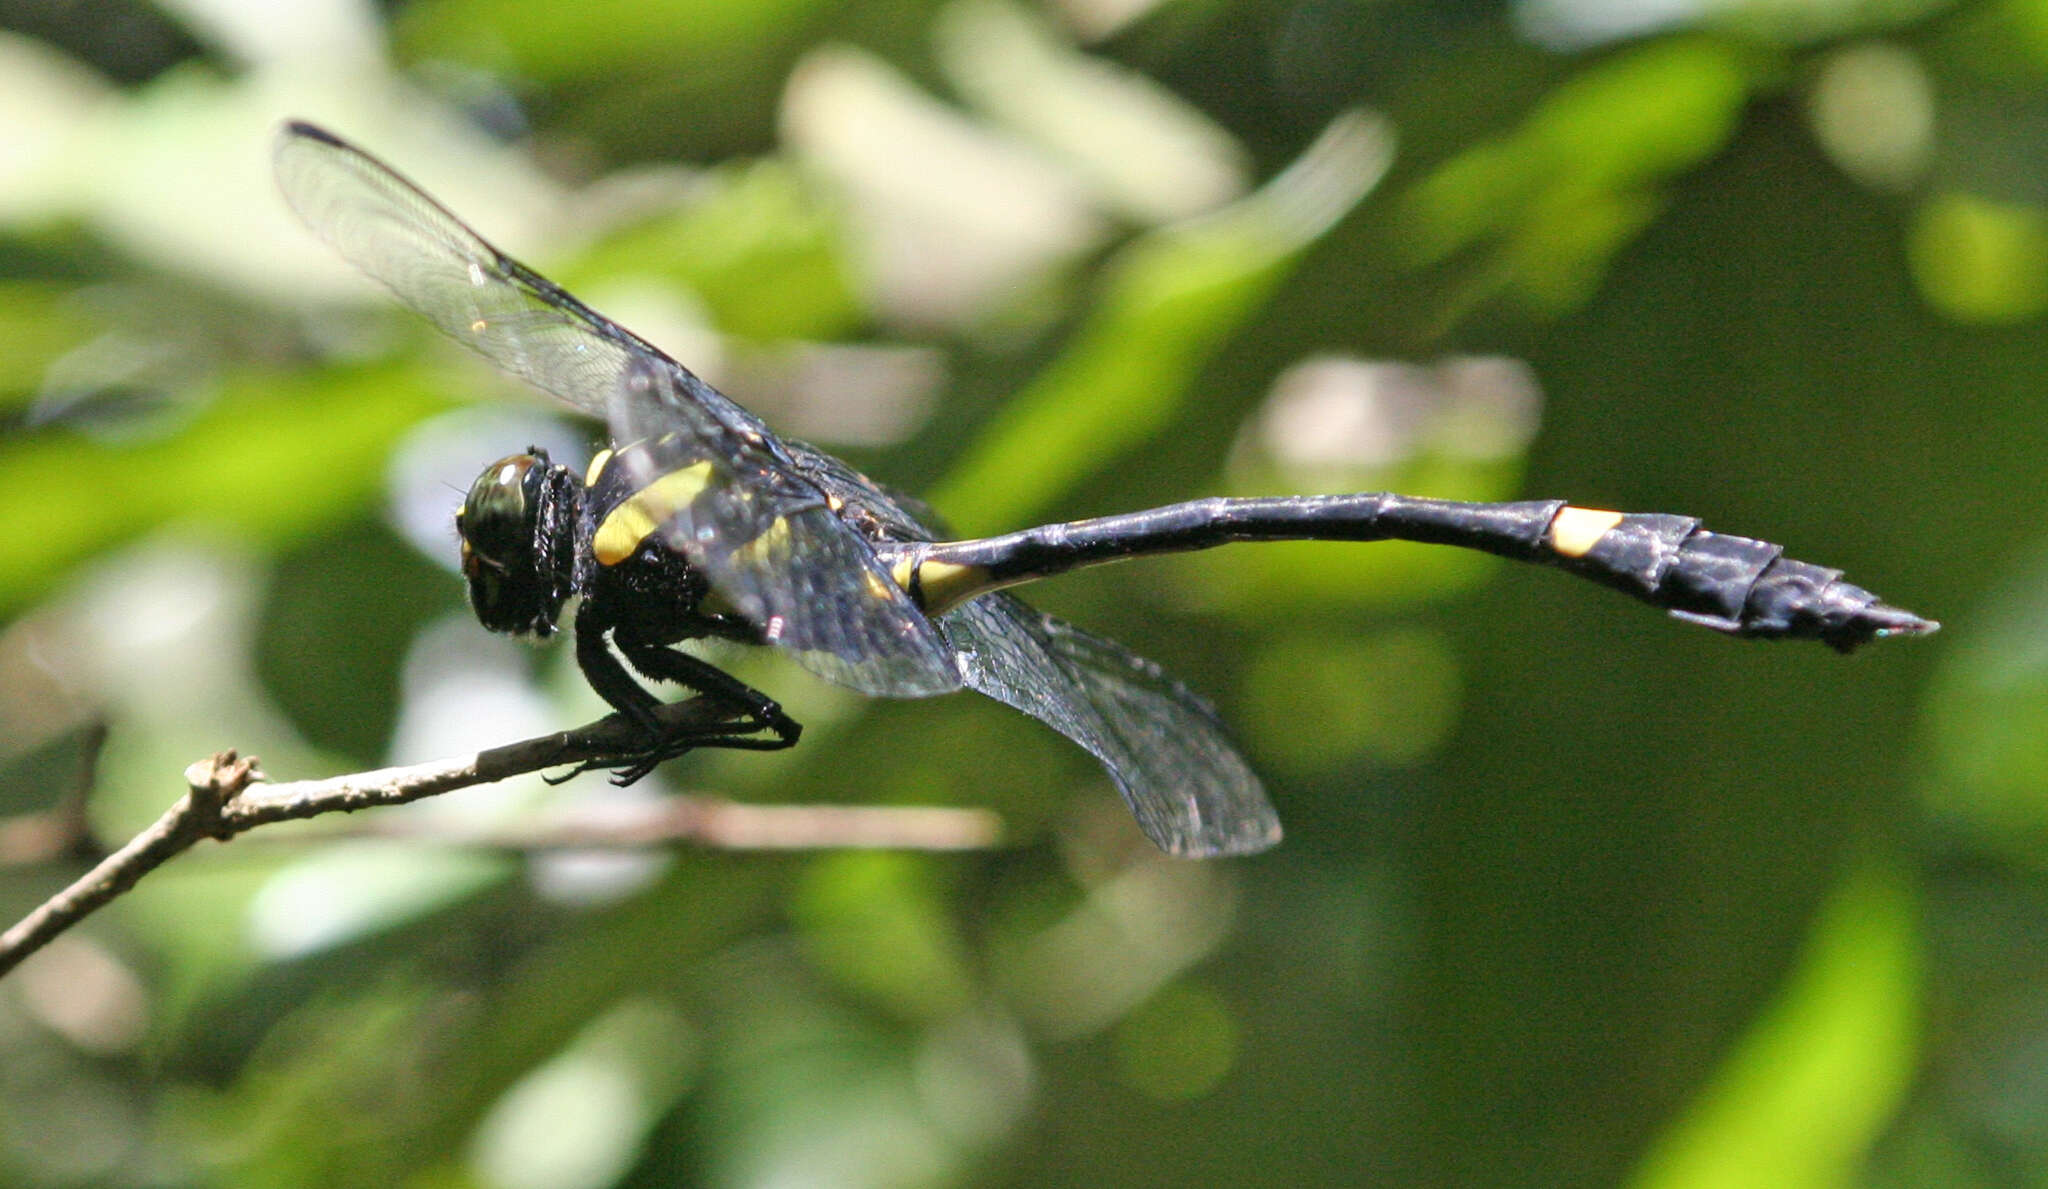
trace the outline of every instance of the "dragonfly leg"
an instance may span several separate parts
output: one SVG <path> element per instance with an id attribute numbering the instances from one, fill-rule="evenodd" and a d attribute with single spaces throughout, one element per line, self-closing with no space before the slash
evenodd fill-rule
<path id="1" fill-rule="evenodd" d="M 697 748 L 710 747 L 749 750 L 781 750 L 796 744 L 802 726 L 788 716 L 774 700 L 703 660 L 665 645 L 624 638 L 599 621 L 577 623 L 577 654 L 579 666 L 595 691 L 646 734 L 647 745 L 622 757 L 627 763 L 613 771 L 614 784 L 627 785 L 642 779 L 662 763 Z M 649 678 L 674 682 L 693 689 L 730 711 L 730 718 L 694 726 L 664 725 L 654 713 L 662 702 L 638 682 L 607 646 L 608 634 L 632 667 Z M 561 779 L 612 764 L 595 760 L 579 766 Z"/>

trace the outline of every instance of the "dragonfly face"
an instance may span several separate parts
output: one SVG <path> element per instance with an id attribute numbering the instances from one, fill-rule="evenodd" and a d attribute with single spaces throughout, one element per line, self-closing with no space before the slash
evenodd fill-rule
<path id="1" fill-rule="evenodd" d="M 509 634 L 548 637 L 556 631 L 562 608 L 576 586 L 578 523 L 582 506 L 581 488 L 567 468 L 551 464 L 544 451 L 509 456 L 489 465 L 475 481 L 456 517 L 461 564 L 473 610 L 486 629 Z"/>

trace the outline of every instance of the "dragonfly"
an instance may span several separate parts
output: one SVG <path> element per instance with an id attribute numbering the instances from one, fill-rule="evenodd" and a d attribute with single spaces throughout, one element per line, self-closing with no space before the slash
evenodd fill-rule
<path id="1" fill-rule="evenodd" d="M 287 203 L 310 230 L 447 336 L 609 429 L 609 443 L 580 474 L 536 448 L 491 462 L 471 486 L 456 520 L 470 604 L 484 628 L 529 638 L 554 636 L 573 596 L 575 656 L 586 681 L 644 737 L 636 749 L 605 762 L 627 784 L 697 747 L 778 750 L 797 744 L 802 729 L 774 700 L 682 646 L 715 639 L 778 648 L 819 677 L 874 697 L 921 698 L 969 688 L 1037 719 L 1096 757 L 1152 843 L 1177 856 L 1255 853 L 1279 841 L 1280 818 L 1210 702 L 1126 647 L 1035 610 L 1006 588 L 1096 564 L 1255 540 L 1414 541 L 1465 548 L 1556 567 L 1620 590 L 1684 620 L 1739 637 L 1817 640 L 1845 652 L 1876 639 L 1929 633 L 1939 627 L 1765 541 L 1708 531 L 1690 516 L 1605 511 L 1556 500 L 1472 503 L 1381 493 L 1207 499 L 975 539 L 945 539 L 932 512 L 819 449 L 784 437 L 653 345 L 497 248 L 408 178 L 350 142 L 308 122 L 289 121 L 278 134 L 274 170 Z M 665 726 L 647 681 L 675 683 L 721 710 L 709 723 Z"/>

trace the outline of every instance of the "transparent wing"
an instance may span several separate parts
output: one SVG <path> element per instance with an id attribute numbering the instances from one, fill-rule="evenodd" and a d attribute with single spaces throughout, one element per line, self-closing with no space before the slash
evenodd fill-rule
<path id="1" fill-rule="evenodd" d="M 275 172 L 282 193 L 298 217 L 348 261 L 447 334 L 500 366 L 583 411 L 602 416 L 630 358 L 638 352 L 666 359 L 657 349 L 590 309 L 556 285 L 500 252 L 424 191 L 370 155 L 312 125 L 292 121 L 282 129 L 275 150 Z"/>
<path id="2" fill-rule="evenodd" d="M 938 625 L 959 652 L 967 686 L 1041 720 L 1097 757 L 1105 766 L 1145 834 L 1166 852 L 1186 856 L 1241 854 L 1263 850 L 1280 841 L 1281 825 L 1259 782 L 1228 739 L 1212 707 L 1152 663 L 1115 644 L 1036 611 L 1009 595 L 997 593 L 967 603 L 941 616 Z"/>
<path id="3" fill-rule="evenodd" d="M 631 360 L 611 417 L 615 433 L 641 445 L 618 456 L 642 487 L 670 475 L 692 474 L 693 497 L 673 505 L 658 532 L 705 573 L 716 593 L 801 664 L 828 679 L 874 695 L 919 696 L 959 689 L 960 679 L 952 649 L 877 560 L 872 546 L 839 516 L 820 487 L 797 471 L 783 450 L 762 432 L 730 426 L 678 385 L 676 376 L 653 360 Z"/>
<path id="4" fill-rule="evenodd" d="M 864 540 L 834 516 L 822 492 L 792 469 L 787 455 L 763 424 L 668 356 L 491 245 L 425 192 L 376 159 L 315 126 L 296 122 L 286 125 L 276 147 L 276 174 L 287 201 L 306 225 L 361 270 L 451 337 L 573 407 L 607 418 L 617 441 L 660 440 L 664 447 L 635 457 L 706 466 L 704 486 L 662 527 L 663 538 L 701 569 L 712 587 L 740 613 L 820 675 L 870 694 L 917 697 L 958 688 L 959 678 L 949 650 L 928 621 L 882 571 Z M 661 476 L 652 471 L 635 477 L 647 483 Z"/>
<path id="5" fill-rule="evenodd" d="M 1096 756 L 1105 766 L 1147 836 L 1169 853 L 1193 856 L 1251 853 L 1273 846 L 1281 837 L 1281 825 L 1259 782 L 1229 740 L 1212 707 L 1157 666 L 1118 645 L 1039 612 L 1013 596 L 997 592 L 941 615 L 937 625 L 960 655 L 961 673 L 970 688 L 1037 718 Z M 937 527 L 932 513 L 917 501 L 883 490 L 840 460 L 792 441 L 787 444 L 796 466 L 844 505 L 840 514 L 866 526 L 876 539 L 898 541 L 933 540 Z"/>

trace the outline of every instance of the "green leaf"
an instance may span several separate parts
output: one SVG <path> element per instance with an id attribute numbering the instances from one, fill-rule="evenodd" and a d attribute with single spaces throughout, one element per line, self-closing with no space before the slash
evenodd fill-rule
<path id="1" fill-rule="evenodd" d="M 1638 1189 L 1819 1189 L 1860 1184 L 1859 1173 L 1873 1142 L 1905 1099 L 1919 1054 L 1921 951 L 1916 905 L 1908 873 L 1889 856 L 1865 855 L 1845 876 L 1816 918 L 1804 954 L 1775 1002 L 1761 1015 L 1688 1110 L 1654 1146 L 1634 1182 Z"/>
<path id="2" fill-rule="evenodd" d="M 383 490 L 384 459 L 404 428 L 443 404 L 416 368 L 294 373 L 244 372 L 229 378 L 222 392 L 180 434 L 122 448 L 53 430 L 0 444 L 0 613 L 36 597 L 73 564 L 159 526 L 192 519 L 226 525 L 271 543 L 305 534 L 353 513 Z"/>
<path id="3" fill-rule="evenodd" d="M 1383 128 L 1362 116 L 1340 117 L 1296 163 L 1255 194 L 1215 214 L 1140 236 L 1105 267 L 1102 296 L 1062 355 L 992 418 L 980 440 L 931 498 L 966 528 L 1025 523 L 1098 468 L 1171 425 L 1202 370 L 1288 275 L 1303 250 L 1360 200 L 1382 174 L 1390 147 Z"/>

